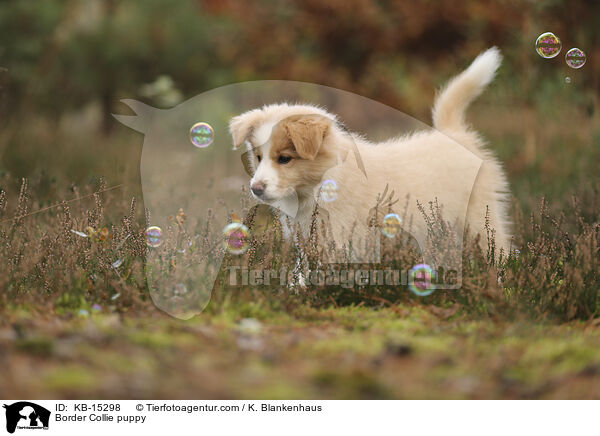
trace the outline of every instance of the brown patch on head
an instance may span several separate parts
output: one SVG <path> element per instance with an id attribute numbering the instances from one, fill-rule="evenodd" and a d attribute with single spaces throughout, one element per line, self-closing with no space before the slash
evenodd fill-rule
<path id="1" fill-rule="evenodd" d="M 270 140 L 271 142 L 271 146 L 269 156 L 272 160 L 276 161 L 280 155 L 287 155 L 296 159 L 300 157 L 292 141 L 282 123 L 279 123 L 273 128 Z"/>
<path id="2" fill-rule="evenodd" d="M 280 146 L 287 147 L 292 146 L 299 157 L 303 159 L 314 160 L 317 155 L 330 128 L 331 121 L 325 117 L 317 115 L 295 115 L 282 120 L 274 130 L 273 135 L 277 133 L 279 142 L 272 142 L 274 147 L 276 143 Z M 287 145 L 285 139 L 283 135 L 287 136 Z"/>
<path id="3" fill-rule="evenodd" d="M 270 139 L 271 145 L 268 158 L 271 160 L 273 167 L 278 174 L 279 188 L 295 188 L 300 198 L 311 194 L 313 186 L 320 182 L 321 178 L 325 171 L 334 165 L 333 153 L 327 147 L 323 146 L 332 123 L 331 119 L 318 115 L 295 115 L 284 119 L 273 128 Z"/>

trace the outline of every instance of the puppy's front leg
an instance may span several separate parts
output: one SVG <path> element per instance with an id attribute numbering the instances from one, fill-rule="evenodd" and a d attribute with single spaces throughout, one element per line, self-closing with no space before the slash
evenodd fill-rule
<path id="1" fill-rule="evenodd" d="M 288 215 L 282 214 L 280 216 L 280 221 L 282 225 L 282 230 L 284 238 L 288 240 L 293 240 L 294 244 L 297 248 L 298 252 L 294 269 L 293 270 L 291 278 L 288 283 L 288 287 L 293 288 L 297 288 L 298 290 L 306 288 L 306 281 L 304 272 L 303 261 L 305 256 L 303 252 L 301 244 L 299 242 L 299 238 L 294 225 L 291 219 Z"/>

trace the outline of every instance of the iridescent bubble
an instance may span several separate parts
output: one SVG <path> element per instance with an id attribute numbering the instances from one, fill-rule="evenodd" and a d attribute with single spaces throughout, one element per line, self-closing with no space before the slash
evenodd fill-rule
<path id="1" fill-rule="evenodd" d="M 333 180 L 325 180 L 322 184 L 320 190 L 320 194 L 323 201 L 327 202 L 331 202 L 335 201 L 338 197 L 338 188 L 337 183 Z"/>
<path id="2" fill-rule="evenodd" d="M 435 290 L 436 286 L 434 282 L 437 274 L 428 264 L 420 264 L 415 266 L 409 271 L 408 278 L 409 289 L 417 296 L 427 296 L 432 294 Z"/>
<path id="3" fill-rule="evenodd" d="M 92 304 L 91 310 L 94 312 L 98 312 L 102 311 L 102 306 L 98 304 L 94 304 L 93 306 Z"/>
<path id="4" fill-rule="evenodd" d="M 190 139 L 193 145 L 199 148 L 204 148 L 209 146 L 213 142 L 214 138 L 214 130 L 208 123 L 200 122 L 193 125 L 190 129 Z"/>
<path id="5" fill-rule="evenodd" d="M 568 50 L 565 56 L 565 60 L 567 64 L 570 68 L 577 69 L 581 68 L 585 64 L 586 60 L 586 56 L 582 49 L 576 48 L 572 48 Z"/>
<path id="6" fill-rule="evenodd" d="M 388 213 L 383 219 L 382 232 L 386 237 L 390 238 L 394 238 L 400 231 L 402 220 L 398 214 L 392 213 Z"/>
<path id="7" fill-rule="evenodd" d="M 80 309 L 77 314 L 77 316 L 81 318 L 85 318 L 89 317 L 89 312 L 85 309 Z"/>
<path id="8" fill-rule="evenodd" d="M 556 57 L 561 50 L 562 44 L 560 40 L 556 35 L 551 32 L 547 32 L 540 35 L 537 39 L 535 45 L 536 50 L 538 54 L 542 57 L 547 59 Z"/>
<path id="9" fill-rule="evenodd" d="M 567 76 L 566 78 L 565 76 L 565 83 L 570 84 L 571 82 L 571 78 Z"/>
<path id="10" fill-rule="evenodd" d="M 249 232 L 246 226 L 239 222 L 232 222 L 225 227 L 223 231 L 224 237 L 224 246 L 230 253 L 238 255 L 244 253 L 248 249 L 249 243 Z"/>
<path id="11" fill-rule="evenodd" d="M 160 246 L 163 242 L 163 234 L 161 228 L 157 226 L 151 226 L 147 228 L 145 233 L 146 237 L 146 242 L 149 247 L 155 248 Z"/>

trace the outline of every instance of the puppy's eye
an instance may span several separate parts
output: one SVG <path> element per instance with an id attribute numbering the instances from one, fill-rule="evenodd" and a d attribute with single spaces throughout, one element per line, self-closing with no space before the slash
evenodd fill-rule
<path id="1" fill-rule="evenodd" d="M 278 158 L 278 163 L 281 164 L 286 164 L 290 162 L 292 158 L 290 156 L 286 156 L 280 155 Z"/>
<path id="2" fill-rule="evenodd" d="M 257 158 L 258 162 L 261 162 L 262 157 L 259 155 L 257 155 Z"/>

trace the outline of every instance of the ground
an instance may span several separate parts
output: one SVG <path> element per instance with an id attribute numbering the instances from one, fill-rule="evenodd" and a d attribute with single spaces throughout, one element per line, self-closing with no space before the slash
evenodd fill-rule
<path id="1" fill-rule="evenodd" d="M 178 320 L 158 312 L 139 315 L 94 312 L 86 316 L 77 315 L 33 314 L 19 309 L 0 322 L 0 397 L 27 398 L 93 398 L 320 399 L 423 398 L 427 399 L 556 398 L 600 398 L 600 332 L 597 321 L 553 325 L 523 320 L 513 322 L 469 319 L 454 310 L 413 306 L 374 309 L 354 306 L 350 307 L 316 309 L 300 308 L 292 315 L 272 312 L 257 305 L 250 304 L 216 314 L 202 314 L 189 321 Z"/>

